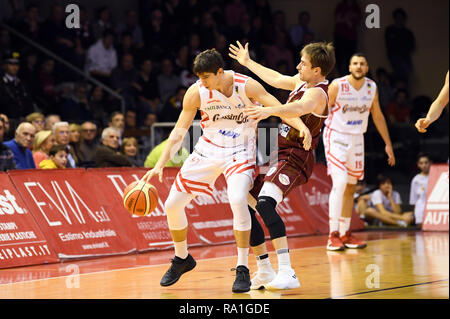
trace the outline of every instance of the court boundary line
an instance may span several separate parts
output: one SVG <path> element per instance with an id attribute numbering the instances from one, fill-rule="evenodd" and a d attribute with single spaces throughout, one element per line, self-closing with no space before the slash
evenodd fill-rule
<path id="1" fill-rule="evenodd" d="M 361 292 L 351 293 L 353 294 L 344 295 L 335 297 L 323 298 L 326 299 L 337 299 L 349 297 L 359 295 L 367 294 L 385 291 L 399 289 L 410 287 L 418 286 L 422 285 L 433 284 L 433 283 L 449 281 L 449 278 L 445 279 L 443 279 L 432 281 L 407 285 L 379 289 Z"/>

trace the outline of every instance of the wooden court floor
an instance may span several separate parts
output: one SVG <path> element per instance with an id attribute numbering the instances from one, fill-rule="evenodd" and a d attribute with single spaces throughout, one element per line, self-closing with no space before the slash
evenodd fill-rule
<path id="1" fill-rule="evenodd" d="M 449 299 L 449 232 L 395 232 L 391 231 L 379 232 L 358 232 L 356 235 L 368 241 L 368 247 L 362 250 L 347 250 L 343 252 L 327 252 L 325 248 L 327 236 L 298 237 L 289 239 L 292 263 L 301 282 L 301 288 L 282 291 L 270 291 L 260 290 L 242 294 L 232 294 L 231 289 L 235 274 L 230 269 L 234 267 L 236 262 L 236 248 L 234 244 L 191 248 L 190 252 L 197 261 L 197 267 L 182 277 L 179 282 L 170 287 L 160 287 L 159 282 L 168 266 L 174 250 L 162 251 L 155 251 L 137 254 L 67 262 L 45 265 L 0 269 L 0 299 L 7 299 L 209 299 L 322 299 L 326 298 L 371 299 Z M 257 270 L 255 260 L 252 253 L 249 257 L 251 273 Z M 272 265 L 276 268 L 276 254 L 270 253 Z"/>

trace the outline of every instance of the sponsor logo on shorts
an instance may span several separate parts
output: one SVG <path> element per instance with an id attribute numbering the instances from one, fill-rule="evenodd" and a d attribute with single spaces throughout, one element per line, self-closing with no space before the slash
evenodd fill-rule
<path id="1" fill-rule="evenodd" d="M 348 145 L 348 143 L 343 142 L 339 140 L 334 140 L 333 143 L 343 145 L 341 146 L 347 147 Z"/>
<path id="2" fill-rule="evenodd" d="M 224 130 L 219 130 L 219 134 L 221 134 L 225 136 L 233 138 L 233 139 L 239 137 L 240 135 L 241 134 L 232 131 Z"/>
<path id="3" fill-rule="evenodd" d="M 286 186 L 290 184 L 290 180 L 288 176 L 284 174 L 280 174 L 279 176 L 279 180 L 281 184 L 286 185 Z"/>
<path id="4" fill-rule="evenodd" d="M 360 125 L 362 124 L 362 120 L 356 120 L 354 121 L 349 121 L 345 124 L 350 125 Z"/>

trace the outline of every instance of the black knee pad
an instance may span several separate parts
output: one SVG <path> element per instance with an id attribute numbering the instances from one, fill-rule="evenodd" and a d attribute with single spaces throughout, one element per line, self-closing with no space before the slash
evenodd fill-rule
<path id="1" fill-rule="evenodd" d="M 277 204 L 276 200 L 271 197 L 265 196 L 260 196 L 257 203 L 256 208 L 258 212 L 263 220 L 270 233 L 271 239 L 275 239 L 277 238 L 286 236 L 286 231 L 284 223 L 281 218 L 278 214 L 275 209 Z"/>
<path id="2" fill-rule="evenodd" d="M 256 212 L 249 205 L 249 209 L 251 217 L 251 225 L 252 223 L 250 238 L 250 245 L 253 247 L 258 246 L 264 243 L 265 241 L 265 235 L 261 225 L 256 217 Z"/>

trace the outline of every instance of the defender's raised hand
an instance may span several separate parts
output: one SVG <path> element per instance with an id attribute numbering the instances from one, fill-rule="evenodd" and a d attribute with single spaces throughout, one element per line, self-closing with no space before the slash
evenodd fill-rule
<path id="1" fill-rule="evenodd" d="M 230 44 L 229 49 L 229 56 L 234 59 L 238 61 L 241 65 L 246 66 L 250 59 L 248 48 L 248 43 L 245 44 L 244 48 L 238 40 L 237 42 L 237 46 Z"/>

